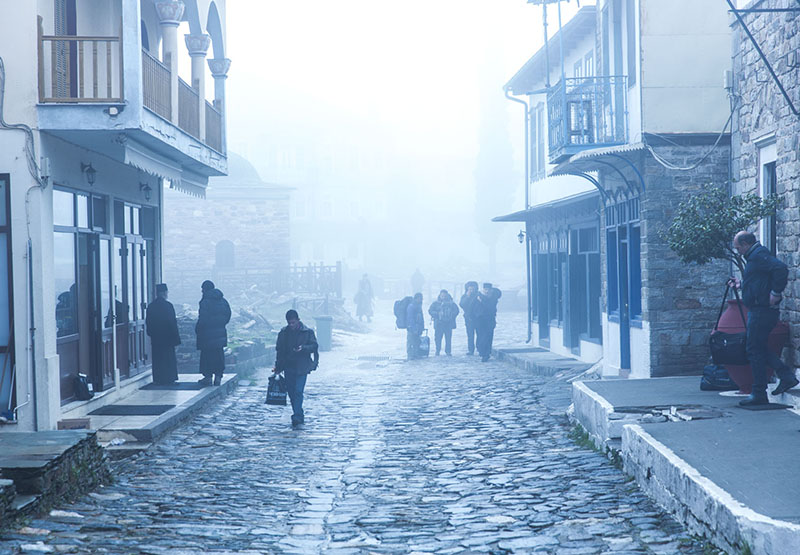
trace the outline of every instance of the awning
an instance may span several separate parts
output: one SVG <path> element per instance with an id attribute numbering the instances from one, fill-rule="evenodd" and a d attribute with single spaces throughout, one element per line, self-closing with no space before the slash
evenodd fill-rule
<path id="1" fill-rule="evenodd" d="M 531 221 L 535 215 L 547 210 L 561 208 L 573 204 L 589 200 L 594 198 L 599 199 L 600 193 L 595 190 L 590 191 L 573 195 L 545 203 L 533 206 L 528 209 L 493 218 L 492 222 L 524 222 Z"/>
<path id="2" fill-rule="evenodd" d="M 156 177 L 169 181 L 171 188 L 196 197 L 205 198 L 205 192 L 209 178 L 183 169 L 180 165 L 169 159 L 134 141 L 129 140 L 125 143 L 124 162 Z"/>
<path id="3" fill-rule="evenodd" d="M 608 192 L 604 190 L 596 179 L 592 179 L 586 174 L 602 170 L 612 170 L 624 181 L 630 193 L 634 194 L 637 187 L 641 193 L 645 191 L 645 183 L 640 171 L 632 161 L 627 158 L 622 154 L 647 150 L 647 145 L 642 142 L 633 143 L 586 150 L 576 153 L 567 160 L 558 165 L 550 174 L 554 176 L 559 175 L 575 175 L 587 178 L 607 197 Z M 624 174 L 622 170 L 631 169 L 636 176 L 635 180 L 631 181 Z"/>

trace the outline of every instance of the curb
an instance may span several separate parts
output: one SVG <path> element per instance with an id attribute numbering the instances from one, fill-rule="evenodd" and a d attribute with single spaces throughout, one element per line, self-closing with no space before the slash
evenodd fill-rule
<path id="1" fill-rule="evenodd" d="M 624 427 L 622 433 L 622 458 L 625 472 L 633 476 L 641 488 L 653 499 L 693 531 L 711 538 L 714 543 L 729 552 L 742 552 L 748 549 L 754 554 L 775 555 L 792 555 L 800 553 L 800 525 L 774 519 L 753 511 L 741 503 L 682 459 L 666 446 L 658 441 L 636 424 L 629 424 Z"/>

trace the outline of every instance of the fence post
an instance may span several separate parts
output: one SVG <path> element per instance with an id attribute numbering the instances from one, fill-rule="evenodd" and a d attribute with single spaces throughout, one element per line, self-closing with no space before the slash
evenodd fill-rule
<path id="1" fill-rule="evenodd" d="M 342 298 L 343 280 L 343 269 L 341 261 L 337 261 L 336 266 L 335 289 L 337 294 L 339 298 Z"/>

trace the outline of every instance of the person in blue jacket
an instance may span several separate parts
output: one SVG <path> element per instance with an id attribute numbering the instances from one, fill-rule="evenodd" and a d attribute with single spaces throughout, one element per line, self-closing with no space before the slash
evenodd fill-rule
<path id="1" fill-rule="evenodd" d="M 740 231 L 734 236 L 733 247 L 747 261 L 741 282 L 733 277 L 729 279 L 729 285 L 740 288 L 742 293 L 742 302 L 748 309 L 746 350 L 753 374 L 753 384 L 752 393 L 738 404 L 745 406 L 763 405 L 769 403 L 767 395 L 767 366 L 772 367 L 780 379 L 779 385 L 771 394 L 778 395 L 796 386 L 800 383 L 795 376 L 794 371 L 767 347 L 769 334 L 778 322 L 779 314 L 779 305 L 782 299 L 782 293 L 787 284 L 788 274 L 787 265 L 773 256 L 769 250 L 758 242 L 754 234 L 747 231 Z"/>
<path id="2" fill-rule="evenodd" d="M 296 310 L 290 308 L 285 315 L 287 325 L 279 332 L 276 342 L 276 360 L 273 373 L 284 373 L 287 391 L 293 411 L 291 419 L 292 428 L 301 428 L 305 423 L 303 407 L 304 391 L 308 374 L 317 368 L 319 363 L 318 343 L 314 331 L 302 323 Z"/>

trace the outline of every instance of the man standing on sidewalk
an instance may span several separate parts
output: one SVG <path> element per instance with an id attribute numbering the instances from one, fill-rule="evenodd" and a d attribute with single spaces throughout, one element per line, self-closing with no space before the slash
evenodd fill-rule
<path id="1" fill-rule="evenodd" d="M 292 427 L 298 428 L 304 425 L 303 396 L 308 374 L 317 368 L 319 360 L 318 345 L 314 331 L 302 323 L 296 310 L 290 309 L 285 314 L 287 325 L 279 332 L 276 342 L 276 360 L 273 373 L 284 373 L 286 386 L 293 412 L 291 419 Z"/>
<path id="2" fill-rule="evenodd" d="M 208 386 L 212 384 L 212 375 L 214 385 L 220 386 L 225 366 L 224 349 L 227 345 L 227 332 L 226 327 L 231 317 L 231 309 L 222 292 L 210 280 L 206 280 L 201 284 L 202 298 L 199 303 L 198 320 L 195 327 L 197 339 L 197 348 L 200 352 L 200 371 L 204 378 L 197 381 L 203 386 Z"/>
<path id="3" fill-rule="evenodd" d="M 787 284 L 788 270 L 786 264 L 774 257 L 767 248 L 758 243 L 754 234 L 747 231 L 740 231 L 734 237 L 733 246 L 739 254 L 745 258 L 746 263 L 741 284 L 737 278 L 729 279 L 729 284 L 742 289 L 742 303 L 748 308 L 747 335 L 746 352 L 753 371 L 753 384 L 752 393 L 738 404 L 745 406 L 751 406 L 768 404 L 767 389 L 767 366 L 772 367 L 780 379 L 779 385 L 771 394 L 778 395 L 798 385 L 798 379 L 794 376 L 794 371 L 781 361 L 780 357 L 769 351 L 767 346 L 768 336 L 777 323 L 779 315 L 779 304 L 782 299 L 782 293 Z"/>
<path id="4" fill-rule="evenodd" d="M 476 346 L 481 358 L 481 362 L 487 362 L 491 354 L 492 350 L 494 330 L 496 326 L 496 318 L 498 302 L 502 295 L 501 291 L 493 286 L 492 283 L 483 283 L 483 290 L 478 294 L 476 302 L 476 329 L 477 333 Z"/>

